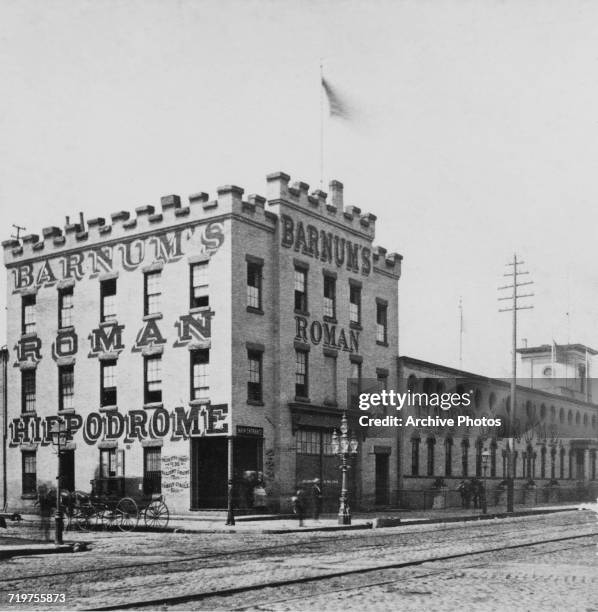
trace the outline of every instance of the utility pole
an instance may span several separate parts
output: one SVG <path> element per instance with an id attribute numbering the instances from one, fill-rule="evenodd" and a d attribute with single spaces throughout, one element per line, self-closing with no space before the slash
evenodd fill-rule
<path id="1" fill-rule="evenodd" d="M 516 259 L 518 255 L 514 254 L 512 262 L 505 265 L 513 270 L 503 275 L 513 279 L 512 284 L 497 288 L 501 290 L 510 289 L 512 294 L 498 298 L 500 300 L 511 300 L 512 304 L 510 308 L 499 309 L 499 312 L 512 312 L 512 374 L 510 394 L 510 408 L 508 412 L 507 443 L 507 512 L 512 514 L 514 507 L 514 440 L 514 416 L 516 404 L 517 348 L 517 310 L 530 309 L 534 306 L 520 306 L 518 300 L 533 296 L 533 293 L 523 294 L 518 293 L 518 287 L 533 284 L 534 281 L 518 282 L 518 277 L 529 274 L 525 271 L 520 271 L 519 267 L 525 263 Z"/>
<path id="2" fill-rule="evenodd" d="M 462 351 L 463 329 L 463 315 L 462 296 L 459 299 L 459 369 L 462 369 Z"/>

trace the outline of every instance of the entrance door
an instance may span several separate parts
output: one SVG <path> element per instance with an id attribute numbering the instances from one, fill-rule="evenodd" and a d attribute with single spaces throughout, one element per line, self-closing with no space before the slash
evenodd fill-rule
<path id="1" fill-rule="evenodd" d="M 227 484 L 228 480 L 227 455 L 227 439 L 223 437 L 206 437 L 192 440 L 192 508 L 225 508 L 227 504 Z"/>
<path id="2" fill-rule="evenodd" d="M 389 483 L 389 454 L 375 454 L 375 504 L 378 506 L 388 505 L 389 501 L 389 493 L 388 489 Z"/>
<path id="3" fill-rule="evenodd" d="M 577 450 L 576 455 L 576 478 L 579 480 L 584 480 L 585 476 L 584 463 L 584 450 Z"/>
<path id="4" fill-rule="evenodd" d="M 75 465 L 74 450 L 63 450 L 60 454 L 60 463 L 61 485 L 62 489 L 68 491 L 73 492 L 75 489 Z"/>

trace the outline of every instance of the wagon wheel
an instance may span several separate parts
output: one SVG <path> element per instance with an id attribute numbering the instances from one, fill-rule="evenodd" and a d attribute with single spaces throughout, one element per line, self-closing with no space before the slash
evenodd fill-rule
<path id="1" fill-rule="evenodd" d="M 88 531 L 91 526 L 91 522 L 94 517 L 95 510 L 92 504 L 88 501 L 72 506 L 68 516 L 68 529 L 77 529 L 83 531 Z"/>
<path id="2" fill-rule="evenodd" d="M 168 508 L 164 502 L 160 500 L 153 500 L 146 508 L 144 514 L 144 520 L 146 527 L 151 528 L 165 529 L 167 527 L 169 520 L 169 512 Z"/>
<path id="3" fill-rule="evenodd" d="M 137 505 L 133 499 L 128 497 L 125 497 L 120 500 L 117 505 L 115 511 L 116 519 L 116 523 L 119 529 L 124 532 L 132 531 L 137 527 L 139 519 L 139 513 Z"/>

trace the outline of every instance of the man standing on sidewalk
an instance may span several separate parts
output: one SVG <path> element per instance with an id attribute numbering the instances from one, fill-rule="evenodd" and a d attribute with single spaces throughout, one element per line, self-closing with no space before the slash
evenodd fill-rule
<path id="1" fill-rule="evenodd" d="M 322 492 L 320 484 L 320 479 L 316 478 L 313 483 L 312 490 L 313 514 L 314 521 L 319 521 L 319 517 L 321 513 L 322 507 Z"/>

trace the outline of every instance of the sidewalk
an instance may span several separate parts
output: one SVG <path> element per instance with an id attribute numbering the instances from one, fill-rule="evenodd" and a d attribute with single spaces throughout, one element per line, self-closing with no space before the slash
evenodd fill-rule
<path id="1" fill-rule="evenodd" d="M 481 509 L 468 509 L 458 508 L 442 510 L 405 510 L 397 509 L 375 512 L 353 514 L 351 525 L 339 525 L 336 514 L 324 514 L 318 522 L 308 518 L 304 522 L 304 526 L 300 527 L 297 520 L 288 515 L 282 517 L 278 515 L 248 515 L 235 517 L 235 526 L 226 526 L 226 512 L 213 512 L 196 515 L 171 515 L 167 531 L 173 533 L 254 533 L 273 534 L 321 532 L 360 530 L 376 528 L 484 520 L 578 510 L 582 504 L 566 504 L 526 507 L 516 507 L 513 514 L 507 515 L 501 507 L 489 507 L 487 515 L 482 515 Z M 0 529 L 0 557 L 9 554 L 41 554 L 45 552 L 63 552 L 73 550 L 73 545 L 88 538 L 80 531 L 65 531 L 64 538 L 67 543 L 64 547 L 57 547 L 52 543 L 46 543 L 40 537 L 38 517 L 31 515 L 25 515 L 20 523 L 8 523 L 8 529 Z M 143 522 L 140 521 L 138 531 L 143 533 Z M 31 552 L 21 552 L 26 549 Z"/>

